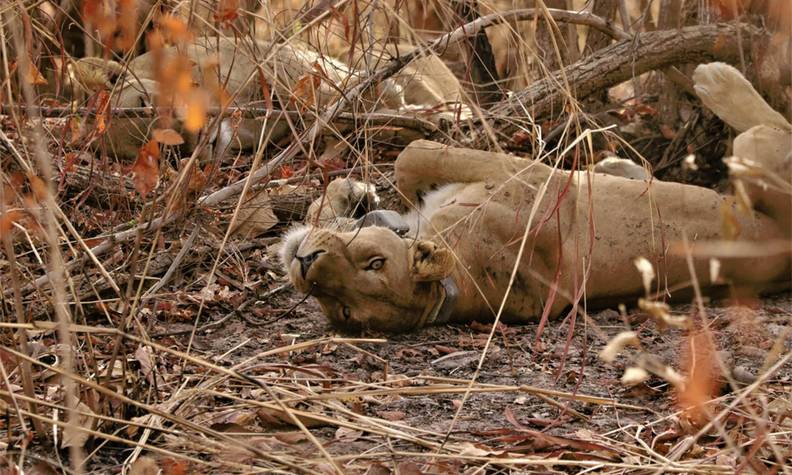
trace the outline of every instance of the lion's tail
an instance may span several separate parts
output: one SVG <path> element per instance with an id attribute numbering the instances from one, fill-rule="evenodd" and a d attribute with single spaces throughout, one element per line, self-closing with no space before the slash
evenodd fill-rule
<path id="1" fill-rule="evenodd" d="M 779 113 L 771 108 L 741 73 L 735 68 L 727 64 L 719 62 L 699 65 L 693 75 L 695 91 L 705 105 L 725 122 L 739 132 L 743 132 L 755 126 L 765 125 L 784 130 L 792 130 L 792 125 Z"/>

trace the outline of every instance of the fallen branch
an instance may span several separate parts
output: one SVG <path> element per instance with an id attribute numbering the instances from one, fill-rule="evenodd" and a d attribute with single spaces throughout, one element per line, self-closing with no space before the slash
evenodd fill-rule
<path id="1" fill-rule="evenodd" d="M 347 112 L 340 113 L 334 118 L 334 122 L 340 122 L 347 124 L 383 125 L 413 129 L 428 134 L 440 132 L 440 127 L 429 121 L 415 116 L 402 115 L 394 112 L 374 112 L 363 114 Z M 207 111 L 207 116 L 230 116 L 236 114 L 243 118 L 254 119 L 263 118 L 270 114 L 269 121 L 295 121 L 308 119 L 303 112 L 275 109 L 269 109 L 262 107 L 209 107 Z M 20 106 L 0 105 L 0 114 L 8 115 L 15 111 L 19 111 L 27 113 L 32 112 L 46 118 L 61 118 L 76 114 L 83 117 L 94 117 L 98 115 L 96 108 L 80 107 L 75 108 L 67 107 L 34 107 L 29 110 L 26 106 Z M 110 117 L 119 118 L 151 118 L 156 117 L 163 111 L 153 107 L 109 107 L 106 112 Z"/>
<path id="2" fill-rule="evenodd" d="M 764 36 L 764 32 L 752 26 L 744 24 L 716 24 L 688 27 L 677 30 L 640 33 L 631 39 L 625 39 L 598 51 L 586 59 L 577 62 L 543 80 L 536 82 L 529 87 L 494 105 L 489 111 L 491 119 L 505 123 L 500 129 L 504 134 L 512 134 L 519 126 L 512 121 L 514 117 L 530 115 L 535 119 L 553 116 L 565 110 L 565 106 L 572 98 L 560 85 L 566 77 L 576 99 L 581 99 L 599 90 L 613 86 L 649 71 L 664 68 L 674 64 L 697 63 L 717 60 L 730 62 L 738 59 L 740 48 L 749 49 L 756 38 Z M 737 39 L 742 35 L 742 43 Z"/>

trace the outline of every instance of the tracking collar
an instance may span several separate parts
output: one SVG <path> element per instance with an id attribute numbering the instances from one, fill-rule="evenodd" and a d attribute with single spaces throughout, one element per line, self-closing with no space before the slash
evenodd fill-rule
<path id="1" fill-rule="evenodd" d="M 458 297 L 458 288 L 453 278 L 450 276 L 439 281 L 439 297 L 429 309 L 425 316 L 421 318 L 420 325 L 421 327 L 439 323 L 443 323 L 448 322 L 452 313 L 455 308 Z"/>
<path id="2" fill-rule="evenodd" d="M 427 310 L 419 321 L 420 326 L 424 326 L 448 322 L 458 299 L 458 288 L 452 276 L 450 276 L 439 281 L 438 292 L 438 299 Z M 359 228 L 374 226 L 378 226 L 388 228 L 403 238 L 410 230 L 409 226 L 403 217 L 394 211 L 388 210 L 375 210 L 369 212 L 361 218 L 354 222 L 354 227 Z"/>

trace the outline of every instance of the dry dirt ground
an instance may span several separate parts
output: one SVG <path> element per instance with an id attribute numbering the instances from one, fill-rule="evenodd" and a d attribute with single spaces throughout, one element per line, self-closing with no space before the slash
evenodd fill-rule
<path id="1" fill-rule="evenodd" d="M 103 386 L 130 399 L 126 400 L 87 388 L 79 397 L 90 412 L 110 417 L 90 424 L 96 431 L 124 439 L 82 438 L 89 473 L 175 474 L 190 473 L 590 473 L 790 473 L 792 449 L 792 294 L 784 293 L 752 299 L 706 301 L 703 319 L 693 304 L 672 306 L 674 316 L 689 316 L 712 337 L 691 338 L 686 330 L 660 329 L 653 318 L 635 308 L 592 312 L 590 318 L 550 322 L 537 338 L 538 324 L 498 326 L 488 346 L 491 324 L 445 325 L 401 335 L 337 335 L 314 302 L 291 291 L 271 252 L 278 230 L 257 239 L 230 241 L 221 253 L 214 284 L 205 284 L 221 243 L 221 213 L 200 213 L 169 226 L 156 246 L 147 279 L 157 283 L 185 242 L 192 223 L 201 222 L 200 235 L 166 285 L 146 298 L 127 332 L 143 340 L 117 339 L 101 330 L 123 327 L 123 314 L 97 303 L 89 286 L 78 318 L 91 329 L 78 335 L 77 368 L 85 389 L 97 373 L 105 374 L 117 348 L 119 357 Z M 63 400 L 57 377 L 42 364 L 57 364 L 58 339 L 52 330 L 32 332 L 32 342 L 39 364 L 33 375 L 39 397 L 56 404 Z M 89 234 L 128 217 L 100 193 L 117 193 L 118 183 L 91 187 L 90 200 L 69 210 Z M 36 438 L 24 457 L 42 473 L 67 472 L 68 453 Z M 603 362 L 597 355 L 615 336 L 625 330 L 637 331 L 641 348 L 628 347 L 613 363 Z M 0 438 L 11 440 L 2 460 L 17 461 L 25 442 L 15 415 L 0 424 Z M 145 261 L 127 242 L 109 262 L 119 267 L 118 276 L 139 275 Z M 658 374 L 630 389 L 619 382 L 626 369 L 641 364 Z M 34 297 L 27 306 L 32 315 L 47 313 L 46 301 Z M 668 381 L 675 378 L 672 368 L 693 382 L 682 392 Z M 703 184 L 717 188 L 719 174 L 701 170 Z M 19 266 L 35 269 L 34 255 L 19 255 Z M 102 278 L 75 274 L 84 285 L 101 285 Z M 383 208 L 396 209 L 395 193 L 385 193 Z M 715 400 L 692 411 L 682 411 L 684 405 L 709 399 Z M 729 370 L 730 381 L 723 381 L 717 359 Z M 65 196 L 81 188 L 67 181 Z M 137 272 L 128 264 L 138 255 Z"/>
<path id="2" fill-rule="evenodd" d="M 682 371 L 689 365 L 691 342 L 681 330 L 659 329 L 652 318 L 634 308 L 623 316 L 611 309 L 592 313 L 588 321 L 578 319 L 570 336 L 570 322 L 551 322 L 536 341 L 537 324 L 499 326 L 476 375 L 491 324 L 445 325 L 396 336 L 365 335 L 382 341 L 357 342 L 335 334 L 314 302 L 285 289 L 229 317 L 223 324 L 195 334 L 190 353 L 272 385 L 282 398 L 292 395 L 292 408 L 309 411 L 320 417 L 299 417 L 317 440 L 313 442 L 280 412 L 254 406 L 255 400 L 270 400 L 263 390 L 242 382 L 223 381 L 207 389 L 207 393 L 174 411 L 180 416 L 301 462 L 311 470 L 330 471 L 316 447 L 318 441 L 346 473 L 576 473 L 585 471 L 631 473 L 730 473 L 737 469 L 764 473 L 779 472 L 779 457 L 789 465 L 792 424 L 792 364 L 783 364 L 758 388 L 747 388 L 763 368 L 790 353 L 792 295 L 786 292 L 735 307 L 725 300 L 706 304 L 706 318 L 724 363 L 732 370 L 733 389 L 726 383 L 718 390 L 721 397 L 696 414 L 680 414 L 675 390 L 665 380 L 655 377 L 628 389 L 619 380 L 637 351 L 630 351 L 609 365 L 596 356 L 613 336 L 629 328 L 638 332 L 643 351 Z M 225 461 L 248 463 L 250 455 L 207 454 L 191 443 L 165 436 L 157 445 L 192 454 L 222 467 Z M 151 330 L 157 341 L 186 352 L 190 334 L 162 335 L 192 329 L 192 324 L 167 322 L 167 317 Z M 168 375 L 179 358 L 162 355 L 159 363 L 168 393 L 178 379 Z M 225 305 L 209 305 L 202 325 L 222 316 Z M 696 315 L 695 306 L 674 306 L 674 315 Z M 703 427 L 716 413 L 726 410 L 713 427 Z M 712 349 L 695 354 L 715 361 Z M 465 401 L 466 383 L 475 377 L 471 392 Z M 201 379 L 188 365 L 183 371 Z M 296 305 L 295 311 L 285 316 L 281 312 Z"/>

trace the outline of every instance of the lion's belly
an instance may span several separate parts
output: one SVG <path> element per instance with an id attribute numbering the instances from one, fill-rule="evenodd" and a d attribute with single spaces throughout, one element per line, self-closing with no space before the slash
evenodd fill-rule
<path id="1" fill-rule="evenodd" d="M 558 315 L 570 302 L 584 294 L 589 298 L 623 298 L 625 303 L 631 303 L 643 293 L 642 279 L 634 264 L 635 257 L 647 257 L 655 266 L 659 283 L 670 288 L 690 281 L 690 275 L 684 256 L 669 254 L 668 247 L 686 235 L 691 242 L 722 238 L 720 208 L 723 198 L 713 191 L 691 186 L 657 183 L 647 190 L 645 183 L 598 175 L 591 188 L 573 183 L 561 203 L 558 216 L 554 213 L 556 197 L 565 183 L 551 183 L 547 197 L 534 208 L 534 187 L 494 187 L 490 184 L 478 183 L 448 186 L 427 195 L 423 212 L 428 221 L 421 231 L 422 237 L 439 241 L 438 233 L 459 259 L 455 276 L 460 292 L 457 315 L 460 320 L 491 317 L 499 308 L 508 288 L 509 294 L 502 316 L 510 320 L 532 321 L 542 314 L 544 303 L 553 299 L 550 315 Z M 743 259 L 723 262 L 721 276 L 741 282 L 763 282 L 789 275 L 790 258 L 774 259 Z M 783 237 L 776 224 L 763 215 L 741 220 L 742 239 L 759 240 Z M 709 285 L 709 261 L 700 258 L 694 266 L 702 285 Z M 522 246 L 517 273 L 512 276 Z M 529 223 L 533 231 L 526 234 L 525 230 Z M 550 292 L 550 284 L 558 290 Z"/>
<path id="2" fill-rule="evenodd" d="M 546 265 L 540 251 L 529 245 L 524 248 L 522 264 L 512 280 L 512 275 L 531 202 L 525 201 L 522 190 L 513 186 L 496 187 L 483 183 L 449 185 L 426 195 L 421 212 L 427 221 L 420 230 L 420 237 L 442 242 L 454 251 L 458 261 L 454 277 L 460 292 L 454 316 L 456 321 L 468 321 L 474 319 L 491 319 L 499 308 L 508 288 L 513 282 L 501 317 L 506 321 L 524 321 L 541 314 L 546 288 L 536 283 L 537 279 L 531 275 L 538 270 L 544 273 Z M 515 205 L 516 200 L 526 206 Z"/>

